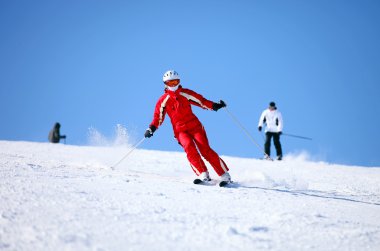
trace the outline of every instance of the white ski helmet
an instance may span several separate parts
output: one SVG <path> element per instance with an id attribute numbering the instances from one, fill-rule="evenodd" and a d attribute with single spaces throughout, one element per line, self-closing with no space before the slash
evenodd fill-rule
<path id="1" fill-rule="evenodd" d="M 163 82 L 165 82 L 169 80 L 176 80 L 176 79 L 180 80 L 179 74 L 175 71 L 173 70 L 168 70 L 168 71 L 164 73 L 163 78 Z"/>

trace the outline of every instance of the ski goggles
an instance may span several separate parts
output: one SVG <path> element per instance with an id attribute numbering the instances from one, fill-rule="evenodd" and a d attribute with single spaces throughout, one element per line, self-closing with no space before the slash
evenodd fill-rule
<path id="1" fill-rule="evenodd" d="M 166 85 L 170 87 L 174 87 L 177 86 L 180 82 L 180 80 L 179 79 L 175 79 L 173 80 L 169 80 L 165 82 L 165 86 Z"/>

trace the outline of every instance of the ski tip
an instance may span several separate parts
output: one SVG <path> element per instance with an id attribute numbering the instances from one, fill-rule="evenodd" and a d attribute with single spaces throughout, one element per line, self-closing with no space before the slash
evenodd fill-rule
<path id="1" fill-rule="evenodd" d="M 232 181 L 223 181 L 219 182 L 219 187 L 224 187 L 232 183 Z"/>
<path id="2" fill-rule="evenodd" d="M 198 184 L 202 183 L 202 180 L 200 179 L 194 179 L 193 184 Z"/>

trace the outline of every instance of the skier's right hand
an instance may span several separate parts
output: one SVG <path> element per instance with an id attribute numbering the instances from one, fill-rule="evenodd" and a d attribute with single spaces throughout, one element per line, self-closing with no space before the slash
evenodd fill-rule
<path id="1" fill-rule="evenodd" d="M 145 132 L 144 136 L 146 137 L 144 138 L 149 138 L 153 136 L 153 133 L 151 129 L 149 127 Z"/>
<path id="2" fill-rule="evenodd" d="M 154 126 L 149 126 L 149 127 L 145 132 L 144 136 L 146 137 L 144 138 L 149 138 L 153 136 L 153 134 L 156 129 Z"/>

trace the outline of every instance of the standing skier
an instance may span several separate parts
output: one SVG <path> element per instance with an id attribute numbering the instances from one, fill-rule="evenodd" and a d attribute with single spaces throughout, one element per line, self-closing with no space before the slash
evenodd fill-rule
<path id="1" fill-rule="evenodd" d="M 53 127 L 49 133 L 48 136 L 49 141 L 52 143 L 59 143 L 60 141 L 60 139 L 66 139 L 66 136 L 60 134 L 60 128 L 61 126 L 59 122 L 55 123 Z"/>
<path id="2" fill-rule="evenodd" d="M 266 137 L 264 148 L 266 154 L 265 159 L 269 159 L 270 157 L 271 140 L 273 136 L 273 140 L 277 155 L 277 160 L 282 160 L 282 149 L 280 141 L 280 135 L 282 134 L 283 126 L 283 121 L 281 113 L 277 109 L 275 102 L 270 102 L 269 108 L 263 111 L 260 118 L 258 125 L 258 130 L 261 131 L 263 124 L 267 124 L 266 125 L 265 133 Z"/>
<path id="3" fill-rule="evenodd" d="M 226 164 L 210 146 L 208 140 L 205 129 L 199 120 L 192 111 L 191 105 L 195 105 L 205 109 L 216 111 L 227 106 L 221 99 L 218 104 L 206 99 L 201 95 L 189 89 L 185 89 L 180 84 L 180 78 L 177 72 L 172 69 L 164 73 L 163 80 L 165 87 L 164 94 L 159 98 L 155 108 L 153 119 L 145 133 L 145 138 L 150 138 L 163 122 L 166 114 L 170 117 L 175 137 L 186 153 L 192 169 L 199 178 L 203 181 L 211 181 L 209 173 L 201 155 L 209 162 L 222 181 L 230 182 L 231 178 Z"/>

